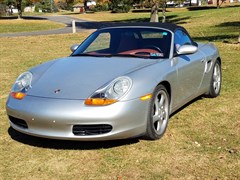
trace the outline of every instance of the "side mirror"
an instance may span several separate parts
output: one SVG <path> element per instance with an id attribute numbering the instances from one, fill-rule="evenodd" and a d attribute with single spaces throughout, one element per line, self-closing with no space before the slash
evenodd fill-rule
<path id="1" fill-rule="evenodd" d="M 188 54 L 192 54 L 198 51 L 197 50 L 198 48 L 196 46 L 190 45 L 183 45 L 179 47 L 177 51 L 177 54 L 180 55 Z"/>
<path id="2" fill-rule="evenodd" d="M 73 53 L 76 49 L 77 49 L 79 45 L 77 44 L 75 44 L 71 46 L 70 49 Z"/>

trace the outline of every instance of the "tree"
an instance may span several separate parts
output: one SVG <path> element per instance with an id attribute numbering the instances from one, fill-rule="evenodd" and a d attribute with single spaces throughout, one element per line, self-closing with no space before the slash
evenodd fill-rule
<path id="1" fill-rule="evenodd" d="M 216 4 L 218 9 L 219 9 L 223 2 L 227 1 L 225 0 L 220 0 L 216 0 Z M 221 5 L 220 2 L 220 1 L 221 1 Z"/>
<path id="2" fill-rule="evenodd" d="M 158 13 L 159 8 L 163 9 L 162 10 L 162 22 L 165 23 L 166 21 L 166 12 L 167 4 L 168 0 L 145 0 L 146 3 L 150 4 L 151 8 L 151 11 L 150 22 L 159 22 L 159 18 Z M 178 3 L 182 3 L 185 1 L 183 0 L 170 0 Z"/>
<path id="3" fill-rule="evenodd" d="M 71 10 L 72 10 L 72 7 L 74 3 L 74 0 L 56 0 L 58 1 L 54 0 L 56 1 L 51 0 L 53 1 L 52 6 L 55 7 L 51 10 L 55 11 L 57 6 L 58 9 Z"/>
<path id="4" fill-rule="evenodd" d="M 158 12 L 159 6 L 159 2 L 155 1 L 157 2 L 153 3 L 151 10 L 150 21 L 151 22 L 159 22 Z"/>
<path id="5" fill-rule="evenodd" d="M 11 10 L 12 6 L 16 6 L 16 7 L 18 10 L 18 18 L 21 19 L 22 17 L 22 5 L 23 1 L 21 0 L 3 0 L 5 5 L 7 5 Z"/>
<path id="6" fill-rule="evenodd" d="M 166 6 L 167 0 L 147 0 L 148 2 L 149 4 L 150 2 L 151 7 L 151 11 L 150 22 L 159 22 L 159 17 L 158 12 L 160 6 L 162 9 L 162 18 L 163 16 L 162 20 L 163 24 L 166 20 Z"/>
<path id="7" fill-rule="evenodd" d="M 12 6 L 15 5 L 15 0 L 1 0 L 2 3 L 8 7 L 7 10 L 7 12 L 5 12 L 9 15 L 13 14 L 12 13 Z"/>
<path id="8" fill-rule="evenodd" d="M 18 19 L 21 19 L 22 17 L 22 0 L 16 0 L 16 4 L 18 11 Z"/>
<path id="9" fill-rule="evenodd" d="M 50 2 L 50 0 L 0 0 L 1 3 L 1 1 L 11 9 L 13 6 L 17 8 L 18 10 L 18 18 L 21 19 L 22 17 L 22 9 L 27 6 L 30 6 L 34 4 L 43 2 L 46 3 L 46 2 L 50 4 L 52 2 L 54 2 L 53 0 Z M 49 4 L 49 9 L 50 7 L 50 6 Z"/>
<path id="10" fill-rule="evenodd" d="M 131 0 L 110 0 L 110 10 L 111 8 L 112 12 L 117 13 L 124 13 L 129 12 L 132 6 L 133 1 Z"/>

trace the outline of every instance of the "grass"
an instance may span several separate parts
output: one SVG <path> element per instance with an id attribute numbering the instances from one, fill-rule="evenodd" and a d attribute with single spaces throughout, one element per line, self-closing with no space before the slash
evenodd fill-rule
<path id="1" fill-rule="evenodd" d="M 51 22 L 47 20 L 20 20 L 16 19 L 6 20 L 1 20 L 0 18 L 0 33 L 11 33 L 24 32 L 28 32 L 44 30 L 48 30 L 57 29 L 65 27 L 65 25 L 58 23 Z"/>
<path id="2" fill-rule="evenodd" d="M 234 40 L 234 38 L 237 38 L 240 33 L 240 15 L 239 6 L 233 6 L 231 7 L 225 7 L 220 9 L 200 10 L 187 11 L 186 8 L 171 8 L 167 10 L 170 11 L 166 13 L 167 17 L 167 22 L 175 23 L 183 26 L 187 28 L 195 39 L 199 41 L 209 41 L 222 40 L 220 41 L 229 40 Z M 104 21 L 105 22 L 127 22 L 144 21 L 148 22 L 150 18 L 150 12 L 136 13 L 132 12 L 126 13 L 97 12 L 92 14 L 72 14 L 71 16 L 77 17 L 77 18 L 100 22 Z M 159 13 L 159 21 L 161 21 L 161 13 Z M 222 14 L 228 14 L 224 16 Z"/>
<path id="3" fill-rule="evenodd" d="M 223 74 L 223 83 L 221 96 L 214 99 L 200 98 L 189 104 L 180 111 L 172 116 L 166 133 L 162 139 L 157 141 L 149 141 L 138 139 L 104 142 L 83 142 L 61 141 L 37 138 L 21 134 L 9 128 L 5 107 L 7 96 L 16 77 L 22 72 L 31 67 L 51 59 L 66 56 L 70 54 L 69 48 L 72 44 L 80 42 L 91 32 L 87 31 L 75 34 L 6 38 L 0 38 L 0 52 L 0 134 L 0 179 L 115 179 L 119 178 L 126 179 L 240 179 L 240 95 L 240 81 L 239 77 L 240 61 L 240 45 L 234 43 L 240 29 L 235 25 L 239 20 L 238 11 L 234 8 L 223 8 L 219 10 L 185 12 L 178 12 L 174 18 L 189 18 L 181 21 L 183 26 L 187 28 L 196 40 L 205 41 L 214 41 L 221 53 Z M 136 15 L 132 15 L 131 19 L 136 19 Z"/>

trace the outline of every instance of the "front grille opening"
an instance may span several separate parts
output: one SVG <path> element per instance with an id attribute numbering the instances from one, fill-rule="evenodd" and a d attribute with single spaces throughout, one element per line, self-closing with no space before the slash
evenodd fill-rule
<path id="1" fill-rule="evenodd" d="M 25 121 L 21 119 L 10 116 L 9 115 L 9 120 L 15 125 L 25 129 L 29 128 L 28 127 L 28 126 L 26 122 L 27 121 Z"/>
<path id="2" fill-rule="evenodd" d="M 108 133 L 112 130 L 112 126 L 110 125 L 105 124 L 102 124 L 98 125 L 74 125 L 72 131 L 74 135 L 81 136 L 94 135 L 98 135 Z"/>

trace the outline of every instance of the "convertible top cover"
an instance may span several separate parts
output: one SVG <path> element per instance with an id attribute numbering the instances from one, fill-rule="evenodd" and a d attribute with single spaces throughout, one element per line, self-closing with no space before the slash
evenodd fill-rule
<path id="1" fill-rule="evenodd" d="M 187 31 L 181 26 L 179 26 L 175 24 L 169 23 L 164 23 L 148 22 L 134 22 L 132 23 L 106 23 L 102 26 L 101 26 L 100 30 L 101 29 L 109 27 L 125 27 L 123 26 L 132 27 L 152 27 L 163 28 L 169 30 L 173 32 L 177 29 L 181 28 L 182 29 L 185 31 Z"/>

